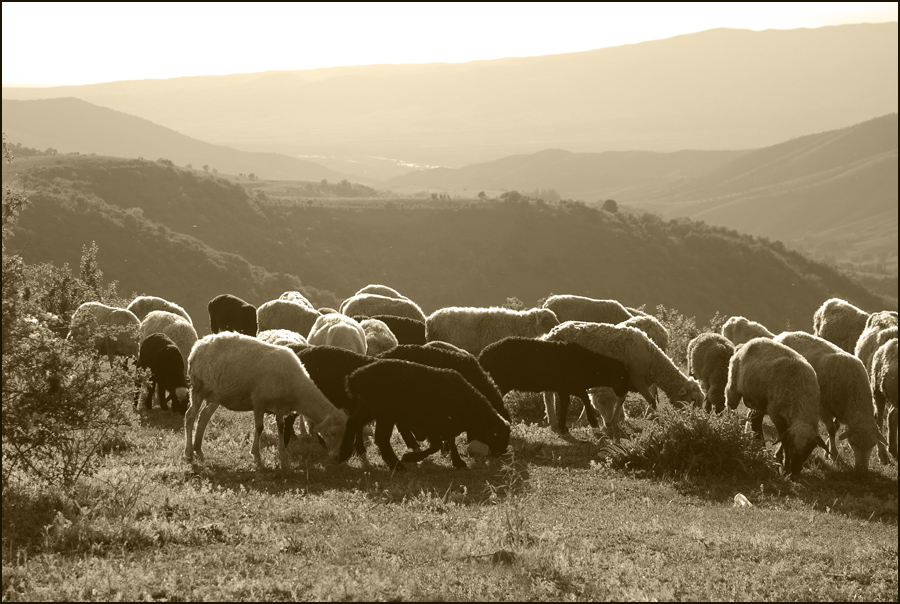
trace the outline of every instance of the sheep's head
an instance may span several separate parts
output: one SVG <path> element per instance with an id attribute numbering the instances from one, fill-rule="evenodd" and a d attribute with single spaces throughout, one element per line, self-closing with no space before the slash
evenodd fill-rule
<path id="1" fill-rule="evenodd" d="M 775 454 L 782 467 L 782 472 L 794 479 L 798 477 L 806 460 L 815 448 L 819 446 L 828 451 L 827 445 L 818 433 L 816 429 L 811 426 L 803 424 L 796 424 L 789 427 L 779 438 L 776 442 Z"/>
<path id="2" fill-rule="evenodd" d="M 538 333 L 542 335 L 550 332 L 555 326 L 559 325 L 559 321 L 556 315 L 552 310 L 544 308 L 539 309 L 533 309 L 535 324 Z"/>
<path id="3" fill-rule="evenodd" d="M 336 411 L 327 417 L 319 424 L 311 430 L 321 437 L 325 442 L 330 457 L 335 461 L 339 461 L 341 445 L 344 438 L 347 421 L 347 414 L 338 408 Z"/>
<path id="4" fill-rule="evenodd" d="M 864 472 L 868 470 L 869 459 L 873 450 L 878 443 L 886 445 L 883 435 L 877 429 L 877 427 L 873 421 L 869 429 L 865 429 L 848 427 L 837 437 L 841 440 L 847 440 L 853 450 L 855 459 L 855 470 Z"/>
<path id="5" fill-rule="evenodd" d="M 189 404 L 188 390 L 184 387 L 178 387 L 175 391 L 175 395 L 173 399 L 171 407 L 172 411 L 183 415 L 185 414 Z"/>
<path id="6" fill-rule="evenodd" d="M 681 407 L 685 402 L 698 408 L 702 408 L 705 397 L 698 381 L 693 378 L 687 378 L 687 380 L 678 390 L 674 395 L 671 402 L 677 407 Z"/>

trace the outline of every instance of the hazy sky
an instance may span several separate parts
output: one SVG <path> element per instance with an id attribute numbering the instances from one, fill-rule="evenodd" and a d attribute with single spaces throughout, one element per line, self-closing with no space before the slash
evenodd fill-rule
<path id="1" fill-rule="evenodd" d="M 657 39 L 719 27 L 754 29 L 787 29 L 848 23 L 897 21 L 897 2 L 793 3 L 529 3 L 467 4 L 209 3 L 76 3 L 2 2 L 2 85 L 48 86 L 121 80 L 254 72 L 387 63 L 465 62 L 474 60 L 574 52 Z"/>

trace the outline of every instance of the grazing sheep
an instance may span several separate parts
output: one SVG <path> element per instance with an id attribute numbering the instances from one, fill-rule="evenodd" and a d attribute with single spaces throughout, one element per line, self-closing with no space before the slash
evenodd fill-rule
<path id="1" fill-rule="evenodd" d="M 258 330 L 256 307 L 235 296 L 228 294 L 222 294 L 212 299 L 208 304 L 208 310 L 210 318 L 210 327 L 212 335 L 223 331 L 234 331 L 251 337 L 256 335 Z"/>
<path id="2" fill-rule="evenodd" d="M 330 307 L 320 307 L 318 310 L 319 313 L 323 315 L 328 314 L 335 314 L 339 313 L 339 311 Z"/>
<path id="3" fill-rule="evenodd" d="M 429 342 L 439 340 L 451 343 L 477 356 L 485 346 L 509 336 L 540 337 L 548 332 L 559 323 L 555 315 L 551 310 L 534 308 L 526 311 L 517 311 L 499 307 L 483 308 L 450 307 L 435 311 L 426 319 L 426 338 Z"/>
<path id="4" fill-rule="evenodd" d="M 370 318 L 359 322 L 365 333 L 366 341 L 366 354 L 369 356 L 375 356 L 385 351 L 392 349 L 398 345 L 398 338 L 393 334 L 388 326 L 383 322 L 379 320 Z"/>
<path id="5" fill-rule="evenodd" d="M 385 314 L 410 318 L 425 322 L 426 318 L 420 307 L 412 301 L 406 298 L 397 298 L 374 294 L 365 293 L 352 296 L 341 304 L 340 312 L 348 316 L 362 315 L 373 316 Z"/>
<path id="6" fill-rule="evenodd" d="M 390 330 L 396 337 L 399 344 L 415 344 L 424 345 L 426 342 L 424 321 L 409 318 L 390 315 L 377 315 L 370 318 L 384 322 Z"/>
<path id="7" fill-rule="evenodd" d="M 639 392 L 652 408 L 656 408 L 657 400 L 650 391 L 649 386 L 654 383 L 665 392 L 671 404 L 679 405 L 686 401 L 700 407 L 703 399 L 702 389 L 697 381 L 683 374 L 666 354 L 645 334 L 636 328 L 589 322 L 567 321 L 556 327 L 542 339 L 549 341 L 560 341 L 577 343 L 595 352 L 624 362 L 630 378 L 629 391 Z M 600 411 L 604 418 L 612 418 L 615 424 L 606 426 L 613 432 L 620 429 L 619 423 L 624 417 L 624 396 L 619 396 L 614 410 Z M 545 396 L 548 417 L 551 421 L 555 419 L 555 409 Z"/>
<path id="8" fill-rule="evenodd" d="M 370 284 L 360 289 L 354 296 L 365 294 L 373 294 L 396 299 L 409 299 L 405 296 L 404 296 L 394 289 L 387 286 L 375 284 Z"/>
<path id="9" fill-rule="evenodd" d="M 340 314 L 321 315 L 315 322 L 309 333 L 307 340 L 310 345 L 315 346 L 326 345 L 335 346 L 356 352 L 360 354 L 366 354 L 366 335 L 361 325 L 351 317 Z"/>
<path id="10" fill-rule="evenodd" d="M 552 391 L 558 393 L 560 404 L 557 414 L 558 422 L 553 428 L 562 433 L 568 433 L 567 414 L 570 395 L 579 396 L 584 403 L 587 416 L 591 426 L 598 427 L 598 422 L 586 392 L 589 387 L 611 387 L 617 395 L 624 398 L 628 392 L 629 377 L 624 363 L 587 349 L 579 344 L 518 337 L 507 337 L 484 348 L 478 358 L 478 362 L 497 384 L 502 395 L 514 390 L 529 392 Z"/>
<path id="11" fill-rule="evenodd" d="M 343 409 L 348 416 L 353 414 L 356 410 L 354 403 L 348 398 L 346 390 L 346 379 L 353 371 L 374 361 L 371 357 L 341 348 L 327 345 L 323 346 L 313 346 L 294 352 L 315 384 L 335 407 Z M 294 434 L 293 427 L 297 414 L 286 416 L 284 436 L 286 447 Z M 355 448 L 359 456 L 365 460 L 365 444 L 361 427 L 355 438 Z"/>
<path id="12" fill-rule="evenodd" d="M 149 368 L 152 376 L 144 402 L 146 408 L 151 410 L 154 387 L 158 389 L 158 400 L 160 408 L 167 409 L 167 401 L 172 400 L 172 411 L 182 414 L 187 410 L 188 396 L 184 357 L 174 342 L 166 335 L 162 333 L 153 333 L 141 342 L 137 364 L 138 368 Z"/>
<path id="13" fill-rule="evenodd" d="M 726 338 L 736 347 L 741 345 L 756 337 L 760 337 L 775 338 L 774 334 L 761 324 L 741 316 L 731 316 L 725 323 L 722 328 L 722 335 Z"/>
<path id="14" fill-rule="evenodd" d="M 455 345 L 445 341 L 439 340 L 435 340 L 433 341 L 427 342 L 423 345 L 429 348 L 433 348 L 450 351 L 472 356 L 476 356 L 467 351 Z"/>
<path id="15" fill-rule="evenodd" d="M 846 301 L 837 298 L 833 298 L 826 301 L 814 314 L 814 334 L 837 345 L 846 352 L 853 354 L 857 342 L 860 336 L 865 329 L 869 314 Z"/>
<path id="16" fill-rule="evenodd" d="M 803 356 L 815 370 L 820 392 L 820 415 L 829 435 L 830 454 L 836 461 L 839 456 L 836 433 L 841 424 L 845 427 L 840 439 L 847 439 L 854 453 L 856 470 L 867 471 L 870 454 L 878 443 L 880 434 L 875 424 L 875 410 L 868 372 L 857 357 L 842 350 L 831 342 L 804 332 L 784 332 L 776 337 L 774 341 L 788 346 Z"/>
<path id="17" fill-rule="evenodd" d="M 132 312 L 125 309 L 111 307 L 98 302 L 87 302 L 80 305 L 73 314 L 70 323 L 70 331 L 66 338 L 81 341 L 92 339 L 94 348 L 101 355 L 106 354 L 111 367 L 116 356 L 129 357 L 137 357 L 139 352 L 139 334 L 140 322 Z"/>
<path id="18" fill-rule="evenodd" d="M 227 332 L 208 336 L 197 342 L 189 358 L 190 388 L 190 406 L 185 415 L 185 460 L 192 460 L 194 453 L 202 460 L 202 438 L 210 417 L 219 405 L 234 411 L 254 411 L 255 435 L 251 451 L 259 470 L 265 469 L 259 450 L 264 417 L 266 412 L 275 414 L 279 434 L 277 440 L 282 470 L 289 470 L 289 460 L 284 444 L 284 416 L 291 412 L 299 413 L 312 420 L 316 427 L 312 429 L 324 439 L 332 458 L 336 460 L 348 416 L 335 407 L 315 385 L 295 354 L 285 347 L 271 345 L 242 334 Z M 197 430 L 192 446 L 192 431 L 198 415 Z M 204 400 L 207 404 L 200 413 L 200 407 Z"/>
<path id="19" fill-rule="evenodd" d="M 278 298 L 281 300 L 285 300 L 298 303 L 307 307 L 314 310 L 314 307 L 310 301 L 301 293 L 296 291 L 289 291 L 284 293 Z"/>
<path id="20" fill-rule="evenodd" d="M 128 305 L 127 309 L 135 314 L 139 320 L 143 321 L 147 314 L 153 311 L 158 310 L 166 311 L 183 317 L 189 324 L 193 324 L 191 318 L 183 308 L 176 304 L 168 301 L 162 298 L 151 296 L 138 296 Z"/>
<path id="21" fill-rule="evenodd" d="M 742 399 L 751 412 L 751 425 L 757 436 L 762 439 L 762 421 L 765 415 L 769 416 L 777 429 L 776 453 L 785 473 L 795 477 L 799 475 L 806 460 L 817 445 L 827 450 L 827 446 L 817 431 L 820 414 L 820 392 L 815 370 L 801 355 L 789 347 L 765 337 L 757 337 L 737 348 L 731 360 L 725 395 L 727 407 L 735 410 Z"/>
<path id="22" fill-rule="evenodd" d="M 637 328 L 646 334 L 664 353 L 668 354 L 669 340 L 669 333 L 665 326 L 657 319 L 650 315 L 645 314 L 632 317 L 616 325 Z"/>
<path id="23" fill-rule="evenodd" d="M 162 333 L 166 335 L 176 344 L 184 359 L 188 358 L 194 344 L 198 339 L 198 335 L 192 325 L 188 323 L 180 316 L 166 311 L 151 311 L 141 322 L 140 331 L 141 341 L 155 333 Z"/>
<path id="24" fill-rule="evenodd" d="M 876 421 L 879 432 L 883 431 L 884 419 L 886 412 L 888 416 L 888 448 L 891 455 L 897 460 L 898 453 L 897 429 L 898 389 L 898 338 L 894 337 L 879 348 L 874 355 L 870 375 L 870 385 L 872 389 L 876 408 Z M 879 445 L 879 455 L 883 463 L 887 463 L 888 458 L 882 441 Z"/>
<path id="25" fill-rule="evenodd" d="M 467 466 L 461 458 L 455 442 L 456 436 L 465 430 L 470 439 L 487 444 L 492 454 L 499 457 L 507 450 L 510 436 L 510 424 L 497 414 L 486 399 L 457 372 L 449 369 L 438 369 L 398 359 L 382 359 L 356 370 L 347 379 L 347 394 L 359 408 L 347 421 L 347 430 L 341 448 L 341 461 L 350 457 L 354 436 L 362 426 L 374 419 L 376 423 L 374 439 L 384 461 L 391 470 L 404 470 L 390 444 L 394 426 L 412 433 L 420 440 L 428 439 L 430 448 L 421 451 L 412 451 L 403 455 L 402 462 L 417 462 L 436 452 L 443 446 L 448 447 L 454 467 L 462 470 Z"/>
<path id="26" fill-rule="evenodd" d="M 310 306 L 297 302 L 279 299 L 266 302 L 258 307 L 256 312 L 257 316 L 258 330 L 261 332 L 276 329 L 290 330 L 302 335 L 309 334 L 312 327 L 321 314 Z"/>
<path id="27" fill-rule="evenodd" d="M 283 329 L 270 329 L 272 330 L 260 331 L 256 337 L 261 341 L 275 345 L 288 346 L 292 344 L 303 346 L 307 346 L 307 341 L 305 337 L 294 331 Z"/>
<path id="28" fill-rule="evenodd" d="M 892 326 L 886 326 L 882 323 L 873 323 L 870 327 L 866 328 L 859 338 L 854 351 L 855 356 L 862 361 L 867 371 L 871 371 L 872 360 L 876 351 L 885 343 L 890 339 L 898 337 L 898 328 L 896 325 Z"/>
<path id="29" fill-rule="evenodd" d="M 735 349 L 731 341 L 724 336 L 714 333 L 707 332 L 699 335 L 690 341 L 687 348 L 687 367 L 689 375 L 699 380 L 704 395 L 703 408 L 707 411 L 721 412 L 725 406 L 725 389 L 727 384 L 729 363 Z"/>
<path id="30" fill-rule="evenodd" d="M 601 300 L 573 295 L 555 295 L 549 297 L 544 303 L 542 307 L 554 311 L 560 323 L 567 321 L 577 321 L 603 323 L 617 324 L 630 319 L 632 315 L 622 304 L 615 300 Z"/>
<path id="31" fill-rule="evenodd" d="M 449 369 L 455 370 L 484 396 L 499 415 L 510 422 L 510 415 L 503 402 L 503 397 L 497 386 L 488 375 L 474 356 L 460 349 L 453 350 L 429 345 L 401 345 L 381 354 L 379 358 L 404 360 L 436 368 Z"/>

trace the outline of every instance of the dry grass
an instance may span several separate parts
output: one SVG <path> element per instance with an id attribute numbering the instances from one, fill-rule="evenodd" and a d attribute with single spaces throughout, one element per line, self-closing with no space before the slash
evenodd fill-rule
<path id="1" fill-rule="evenodd" d="M 110 453 L 97 477 L 81 481 L 71 493 L 51 492 L 23 482 L 3 495 L 3 600 L 438 600 L 799 600 L 897 600 L 897 467 L 878 464 L 867 477 L 817 457 L 799 482 L 641 478 L 611 466 L 603 454 L 606 443 L 587 428 L 576 428 L 564 439 L 541 426 L 516 424 L 510 454 L 506 460 L 472 461 L 468 471 L 457 471 L 440 454 L 401 474 L 390 474 L 370 443 L 368 468 L 355 459 L 344 465 L 331 465 L 313 438 L 291 443 L 294 473 L 256 472 L 249 452 L 251 416 L 220 411 L 212 419 L 205 440 L 206 462 L 192 467 L 180 460 L 184 440 L 178 419 L 156 409 L 144 418 L 130 449 Z M 265 457 L 270 468 L 277 465 L 273 437 L 267 430 Z M 750 509 L 733 508 L 732 497 L 742 491 L 755 505 Z M 632 420 L 632 428 L 640 430 L 647 420 Z"/>

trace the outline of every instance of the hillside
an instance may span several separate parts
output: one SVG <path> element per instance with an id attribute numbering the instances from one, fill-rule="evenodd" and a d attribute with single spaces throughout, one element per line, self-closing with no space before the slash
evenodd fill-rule
<path id="1" fill-rule="evenodd" d="M 676 183 L 622 193 L 621 200 L 668 217 L 688 217 L 783 241 L 789 244 L 839 259 L 859 261 L 887 260 L 896 272 L 898 209 L 898 114 L 891 114 L 841 129 L 805 136 L 742 155 L 708 174 Z"/>
<path id="2" fill-rule="evenodd" d="M 249 152 L 203 142 L 135 116 L 92 104 L 76 98 L 56 98 L 44 100 L 20 101 L 4 99 L 2 103 L 2 127 L 11 142 L 41 149 L 52 147 L 63 153 L 74 152 L 99 154 L 130 158 L 141 157 L 152 160 L 165 157 L 179 165 L 191 164 L 199 170 L 204 164 L 227 174 L 253 173 L 263 178 L 318 181 L 325 179 L 336 181 L 344 179 L 345 175 L 311 162 L 275 153 Z"/>
<path id="3" fill-rule="evenodd" d="M 617 299 L 630 306 L 663 304 L 704 321 L 717 312 L 749 316 L 778 331 L 789 327 L 809 329 L 813 312 L 827 297 L 840 296 L 870 311 L 889 306 L 887 302 L 841 274 L 772 242 L 685 220 L 665 221 L 652 215 L 613 214 L 568 201 L 555 206 L 525 201 L 464 202 L 412 200 L 327 202 L 266 200 L 261 193 L 251 198 L 241 186 L 158 162 L 77 156 L 33 157 L 4 170 L 4 180 L 20 183 L 33 201 L 21 214 L 18 231 L 7 249 L 21 252 L 27 261 L 77 261 L 82 243 L 98 240 L 101 265 L 108 278 L 121 280 L 121 291 L 157 294 L 185 304 L 192 315 L 205 317 L 205 301 L 226 290 L 258 305 L 288 289 L 305 289 L 318 304 L 333 305 L 367 283 L 387 283 L 415 299 L 428 314 L 442 306 L 502 304 L 513 295 L 530 305 L 554 292 Z"/>
<path id="4" fill-rule="evenodd" d="M 705 174 L 748 152 L 745 151 L 681 151 L 665 153 L 645 151 L 609 151 L 601 153 L 574 153 L 559 149 L 548 149 L 533 154 L 508 156 L 494 161 L 471 165 L 456 169 L 444 168 L 417 171 L 385 181 L 381 187 L 397 191 L 413 189 L 441 189 L 449 191 L 512 190 L 525 191 L 546 188 L 556 189 L 562 197 L 589 201 L 622 197 L 626 192 L 656 184 L 673 182 Z"/>
<path id="5" fill-rule="evenodd" d="M 138 81 L 43 89 L 3 88 L 3 98 L 30 99 L 73 96 L 98 105 L 136 115 L 201 140 L 247 149 L 350 158 L 362 165 L 370 156 L 454 167 L 552 148 L 581 152 L 640 149 L 658 151 L 759 148 L 809 133 L 837 128 L 898 110 L 897 22 L 767 31 L 717 29 L 665 39 L 577 53 L 452 64 L 358 66 L 315 70 Z"/>

